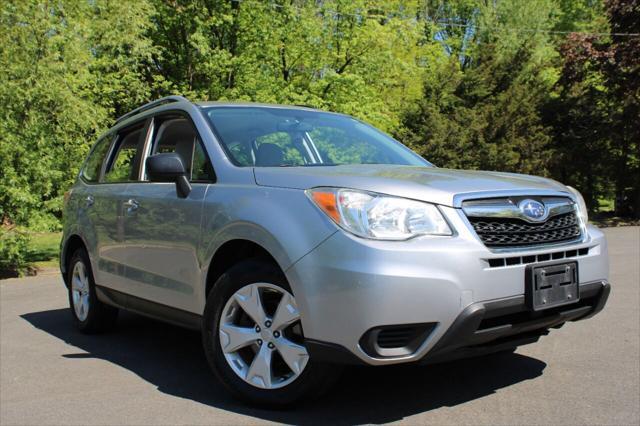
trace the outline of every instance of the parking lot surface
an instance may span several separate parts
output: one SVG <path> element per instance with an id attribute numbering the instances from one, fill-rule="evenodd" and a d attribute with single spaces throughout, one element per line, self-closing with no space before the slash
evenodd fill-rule
<path id="1" fill-rule="evenodd" d="M 145 424 L 258 424 L 269 422 L 300 424 L 357 424 L 396 422 L 402 424 L 576 424 L 640 424 L 640 227 L 607 228 L 610 250 L 612 294 L 604 311 L 590 320 L 568 324 L 532 345 L 521 347 L 515 354 L 498 355 L 431 366 L 395 366 L 380 368 L 348 368 L 335 388 L 326 396 L 289 411 L 271 411 L 248 408 L 232 399 L 210 374 L 197 333 L 129 314 L 121 315 L 115 332 L 98 336 L 85 336 L 73 329 L 62 279 L 57 273 L 0 282 L 0 424 Z"/>

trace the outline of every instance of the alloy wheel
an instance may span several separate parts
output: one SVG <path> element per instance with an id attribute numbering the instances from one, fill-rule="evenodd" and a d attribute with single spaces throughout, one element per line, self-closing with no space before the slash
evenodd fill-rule
<path id="1" fill-rule="evenodd" d="M 78 320 L 85 321 L 88 315 L 89 311 L 90 298 L 89 293 L 89 280 L 86 267 L 82 261 L 78 261 L 74 266 L 71 282 L 72 300 L 74 310 Z"/>
<path id="2" fill-rule="evenodd" d="M 269 283 L 254 283 L 245 286 L 234 293 L 225 304 L 219 324 L 219 336 L 222 352 L 227 362 L 234 372 L 247 383 L 262 389 L 275 389 L 283 387 L 296 380 L 304 370 L 310 357 L 304 345 L 299 313 L 294 297 L 285 289 Z"/>

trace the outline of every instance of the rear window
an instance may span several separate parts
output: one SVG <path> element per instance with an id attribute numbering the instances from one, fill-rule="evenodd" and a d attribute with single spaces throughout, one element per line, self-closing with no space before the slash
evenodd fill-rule
<path id="1" fill-rule="evenodd" d="M 108 150 L 112 136 L 110 135 L 99 140 L 91 151 L 83 169 L 82 175 L 85 180 L 89 182 L 98 182 L 103 162 Z"/>

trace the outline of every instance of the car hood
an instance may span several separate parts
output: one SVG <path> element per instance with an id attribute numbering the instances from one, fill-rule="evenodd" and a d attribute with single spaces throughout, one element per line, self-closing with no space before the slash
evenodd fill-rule
<path id="1" fill-rule="evenodd" d="M 511 193 L 534 195 L 552 191 L 569 192 L 565 186 L 553 180 L 534 176 L 509 173 L 457 170 L 440 168 L 390 165 L 345 165 L 341 166 L 309 167 L 260 167 L 254 168 L 256 183 L 262 186 L 303 189 L 307 189 L 320 186 L 350 188 L 381 193 L 420 200 L 454 207 L 454 196 L 481 192 L 497 192 L 507 194 Z"/>

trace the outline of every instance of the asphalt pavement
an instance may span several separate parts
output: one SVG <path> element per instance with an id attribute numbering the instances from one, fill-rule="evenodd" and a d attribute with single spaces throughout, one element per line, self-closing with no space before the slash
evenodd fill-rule
<path id="1" fill-rule="evenodd" d="M 431 366 L 395 366 L 379 368 L 352 367 L 347 369 L 335 388 L 326 396 L 289 411 L 272 411 L 249 408 L 231 398 L 209 372 L 201 346 L 199 334 L 130 314 L 121 315 L 117 330 L 104 336 L 85 336 L 73 329 L 66 294 L 59 274 L 47 274 L 31 278 L 0 281 L 0 425 L 27 424 L 137 424 L 141 425 L 182 424 L 261 424 L 267 422 L 298 424 L 366 424 L 370 423 L 507 425 L 518 424 L 587 424 L 640 425 L 640 227 L 607 228 L 610 250 L 612 294 L 604 311 L 590 320 L 568 324 L 532 345 L 521 347 L 515 354 L 498 355 Z"/>

